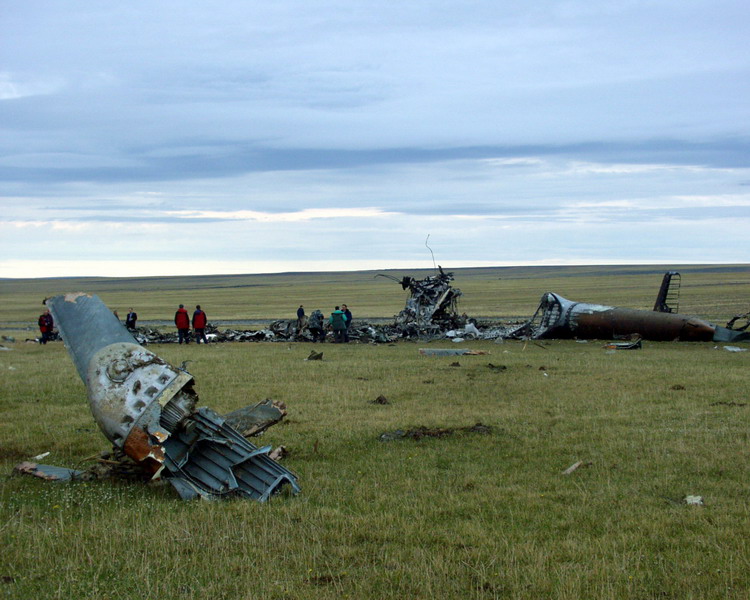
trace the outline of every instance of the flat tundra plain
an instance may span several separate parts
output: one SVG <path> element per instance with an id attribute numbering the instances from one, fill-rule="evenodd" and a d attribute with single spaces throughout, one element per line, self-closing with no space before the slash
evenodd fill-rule
<path id="1" fill-rule="evenodd" d="M 0 328 L 16 342 L 3 341 L 0 356 L 0 544 L 0 596 L 15 598 L 570 598 L 750 598 L 750 473 L 748 372 L 750 352 L 730 352 L 718 343 L 645 342 L 641 350 L 613 351 L 600 341 L 464 342 L 463 346 L 486 354 L 455 357 L 419 355 L 426 341 L 388 344 L 228 343 L 204 346 L 150 345 L 151 350 L 172 364 L 188 362 L 202 404 L 223 413 L 269 398 L 285 402 L 289 416 L 253 442 L 288 448 L 283 464 L 298 474 L 302 493 L 261 504 L 250 501 L 182 502 L 168 486 L 111 480 L 61 484 L 11 474 L 14 464 L 48 451 L 45 463 L 85 469 L 109 445 L 92 420 L 84 387 L 62 343 L 30 344 L 43 297 L 78 290 L 95 292 L 122 317 L 131 305 L 145 321 L 170 321 L 178 303 L 203 305 L 212 321 L 292 319 L 299 304 L 328 313 L 336 303 L 348 303 L 357 318 L 389 318 L 403 308 L 406 293 L 394 282 L 370 272 L 180 278 L 68 280 L 4 280 L 0 286 Z M 720 324 L 750 309 L 750 269 L 747 265 L 665 266 L 459 269 L 453 283 L 465 293 L 458 308 L 470 316 L 502 320 L 529 317 L 546 290 L 580 301 L 651 310 L 664 270 L 682 273 L 680 311 Z M 325 353 L 322 361 L 304 361 L 312 349 Z M 425 277 L 433 270 L 384 273 Z M 448 340 L 437 340 L 429 347 L 457 347 Z"/>

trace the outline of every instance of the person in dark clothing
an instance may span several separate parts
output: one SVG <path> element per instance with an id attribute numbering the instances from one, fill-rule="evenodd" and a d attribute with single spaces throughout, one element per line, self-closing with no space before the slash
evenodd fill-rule
<path id="1" fill-rule="evenodd" d="M 346 304 L 342 304 L 342 310 L 346 318 L 346 327 L 344 333 L 344 342 L 347 343 L 350 341 L 349 336 L 349 330 L 351 325 L 352 319 L 352 313 L 348 308 Z"/>
<path id="2" fill-rule="evenodd" d="M 305 319 L 305 313 L 303 305 L 300 305 L 297 311 L 297 333 L 301 332 L 304 325 Z"/>
<path id="3" fill-rule="evenodd" d="M 131 306 L 126 317 L 125 324 L 126 328 L 130 330 L 135 330 L 138 316 L 135 312 Z"/>
<path id="4" fill-rule="evenodd" d="M 206 344 L 208 343 L 205 333 L 205 329 L 207 322 L 207 317 L 205 313 L 198 304 L 192 318 L 192 324 L 197 344 L 200 344 L 201 340 Z"/>
<path id="5" fill-rule="evenodd" d="M 41 335 L 40 344 L 46 344 L 51 339 L 54 327 L 54 320 L 49 309 L 46 309 L 44 313 L 40 316 L 38 320 Z"/>
<path id="6" fill-rule="evenodd" d="M 344 343 L 344 339 L 346 328 L 346 316 L 339 306 L 336 306 L 334 311 L 330 314 L 329 321 L 334 333 L 334 343 Z"/>
<path id="7" fill-rule="evenodd" d="M 316 309 L 311 315 L 308 322 L 308 327 L 313 337 L 313 341 L 314 343 L 318 341 L 323 342 L 325 341 L 326 334 L 324 326 L 324 317 L 321 311 Z"/>
<path id="8" fill-rule="evenodd" d="M 183 344 L 183 339 L 187 345 L 190 341 L 190 321 L 188 313 L 183 304 L 180 304 L 178 310 L 176 311 L 174 321 L 178 331 L 178 338 L 179 344 Z"/>

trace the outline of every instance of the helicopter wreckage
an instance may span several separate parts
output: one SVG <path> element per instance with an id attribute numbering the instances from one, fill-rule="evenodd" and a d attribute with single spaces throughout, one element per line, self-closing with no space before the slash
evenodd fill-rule
<path id="1" fill-rule="evenodd" d="M 376 275 L 396 281 L 409 294 L 404 307 L 390 323 L 380 325 L 356 320 L 348 333 L 352 341 L 368 343 L 388 343 L 403 339 L 429 339 L 450 338 L 456 341 L 463 339 L 620 339 L 636 336 L 653 341 L 697 341 L 738 342 L 750 340 L 750 313 L 735 316 L 723 328 L 699 318 L 678 313 L 680 274 L 674 270 L 665 273 L 653 310 L 642 310 L 571 301 L 554 292 L 543 293 L 537 309 L 529 320 L 513 323 L 481 322 L 457 311 L 462 292 L 453 286 L 454 274 L 438 267 L 437 272 L 422 279 L 406 276 L 400 279 L 386 274 Z M 299 326 L 296 320 L 279 320 L 260 330 L 219 329 L 209 324 L 206 330 L 212 342 L 237 341 L 316 341 L 307 325 Z M 140 344 L 177 342 L 177 334 L 139 327 L 133 334 Z"/>
<path id="2" fill-rule="evenodd" d="M 143 476 L 168 481 L 183 499 L 202 497 L 208 499 L 236 497 L 265 501 L 285 488 L 296 494 L 300 489 L 295 475 L 270 457 L 271 447 L 256 448 L 234 425 L 257 432 L 264 428 L 248 413 L 254 413 L 268 425 L 281 418 L 268 403 L 262 403 L 250 410 L 240 410 L 223 417 L 207 407 L 197 408 L 198 397 L 193 376 L 184 368 L 175 368 L 138 343 L 130 333 L 97 296 L 80 292 L 48 298 L 46 303 L 52 312 L 66 347 L 77 370 L 87 389 L 90 409 L 102 433 L 113 445 L 115 454 L 127 456 Z M 33 465 L 34 470 L 43 474 L 49 469 L 44 465 Z"/>

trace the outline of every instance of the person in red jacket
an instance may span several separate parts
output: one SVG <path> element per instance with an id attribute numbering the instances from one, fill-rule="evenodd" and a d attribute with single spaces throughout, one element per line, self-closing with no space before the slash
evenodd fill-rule
<path id="1" fill-rule="evenodd" d="M 205 333 L 205 329 L 207 322 L 207 317 L 205 312 L 201 308 L 198 304 L 194 313 L 193 312 L 192 323 L 197 344 L 200 344 L 201 340 L 207 344 L 208 342 Z"/>
<path id="2" fill-rule="evenodd" d="M 190 341 L 190 321 L 188 313 L 183 304 L 180 304 L 178 310 L 176 311 L 174 321 L 178 331 L 178 339 L 180 344 L 183 344 L 183 339 L 187 345 Z"/>
<path id="3" fill-rule="evenodd" d="M 54 326 L 54 321 L 49 309 L 48 309 L 38 318 L 38 323 L 41 335 L 40 344 L 46 344 L 52 337 Z"/>

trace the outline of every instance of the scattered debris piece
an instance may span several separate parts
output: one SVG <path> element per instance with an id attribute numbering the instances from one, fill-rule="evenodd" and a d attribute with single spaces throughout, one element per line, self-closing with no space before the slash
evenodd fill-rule
<path id="1" fill-rule="evenodd" d="M 29 475 L 37 477 L 47 481 L 70 481 L 81 477 L 84 472 L 67 468 L 48 465 L 44 465 L 26 461 L 18 464 L 14 468 L 15 473 Z"/>
<path id="2" fill-rule="evenodd" d="M 449 365 L 451 367 L 459 367 L 461 366 L 459 362 L 457 360 Z"/>
<path id="3" fill-rule="evenodd" d="M 562 472 L 563 475 L 570 475 L 578 469 L 582 467 L 587 467 L 592 465 L 593 463 L 591 462 L 577 461 Z"/>
<path id="4" fill-rule="evenodd" d="M 33 457 L 32 458 L 31 460 L 35 461 L 39 461 L 45 458 L 51 454 L 51 452 L 47 451 Z"/>
<path id="5" fill-rule="evenodd" d="M 392 441 L 402 439 L 420 440 L 427 437 L 432 438 L 440 438 L 448 436 L 458 432 L 463 433 L 475 433 L 483 435 L 491 434 L 493 430 L 491 426 L 485 425 L 481 423 L 477 423 L 472 426 L 456 428 L 430 428 L 423 426 L 406 430 L 399 429 L 381 434 L 379 438 L 380 441 Z"/>
<path id="6" fill-rule="evenodd" d="M 496 365 L 492 363 L 488 363 L 487 366 L 490 370 L 501 372 L 507 370 L 507 366 L 505 365 Z"/>
<path id="7" fill-rule="evenodd" d="M 723 349 L 730 352 L 746 352 L 747 350 L 746 348 L 742 348 L 735 346 L 723 346 Z"/>
<path id="8" fill-rule="evenodd" d="M 685 386 L 684 386 L 680 384 L 676 384 L 670 387 L 672 388 L 669 389 L 676 391 L 684 390 L 686 389 Z"/>
<path id="9" fill-rule="evenodd" d="M 726 323 L 726 328 L 737 331 L 746 331 L 750 326 L 750 312 L 747 313 L 736 315 Z M 743 319 L 746 321 L 744 325 L 740 325 L 736 322 Z"/>
<path id="10" fill-rule="evenodd" d="M 390 404 L 389 400 L 384 396 L 380 395 L 374 400 L 370 402 L 373 404 L 386 405 Z"/>
<path id="11" fill-rule="evenodd" d="M 309 361 L 322 361 L 323 359 L 323 352 L 319 352 L 311 351 L 310 355 L 304 360 Z"/>
<path id="12" fill-rule="evenodd" d="M 15 337 L 3 335 L 0 338 L 2 341 L 10 343 L 15 343 L 16 341 Z"/>
<path id="13" fill-rule="evenodd" d="M 717 402 L 711 403 L 710 406 L 718 406 L 739 407 L 743 407 L 747 406 L 747 403 L 738 403 L 733 401 L 731 402 L 719 401 Z"/>
<path id="14" fill-rule="evenodd" d="M 636 336 L 636 340 L 629 342 L 611 342 L 603 346 L 603 347 L 607 349 L 622 350 L 627 350 L 642 349 L 642 340 L 640 336 Z"/>
<path id="15" fill-rule="evenodd" d="M 684 499 L 685 504 L 690 505 L 704 506 L 704 500 L 702 496 L 692 495 L 687 495 Z"/>
<path id="16" fill-rule="evenodd" d="M 280 401 L 274 401 L 268 398 L 253 406 L 238 409 L 223 416 L 226 423 L 247 437 L 257 436 L 265 430 L 281 421 L 287 414 L 286 406 L 284 402 Z"/>
<path id="17" fill-rule="evenodd" d="M 419 348 L 419 354 L 426 356 L 451 356 L 488 355 L 489 352 L 480 350 L 460 349 Z"/>
<path id="18" fill-rule="evenodd" d="M 11 351 L 14 349 L 4 346 L 5 345 L 0 345 L 0 351 Z"/>
<path id="19" fill-rule="evenodd" d="M 271 447 L 258 448 L 249 442 L 223 418 L 209 408 L 196 408 L 198 396 L 194 389 L 194 379 L 187 371 L 175 368 L 136 342 L 133 336 L 97 296 L 84 293 L 57 296 L 46 300 L 81 378 L 87 386 L 91 411 L 102 432 L 115 447 L 133 460 L 143 472 L 152 477 L 168 480 L 183 499 L 243 497 L 264 501 L 287 486 L 295 493 L 299 492 L 297 476 L 268 457 Z"/>
<path id="20" fill-rule="evenodd" d="M 281 445 L 270 452 L 268 456 L 273 460 L 277 462 L 281 461 L 282 459 L 286 457 L 289 453 L 285 446 Z"/>

